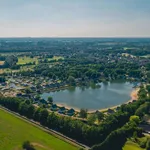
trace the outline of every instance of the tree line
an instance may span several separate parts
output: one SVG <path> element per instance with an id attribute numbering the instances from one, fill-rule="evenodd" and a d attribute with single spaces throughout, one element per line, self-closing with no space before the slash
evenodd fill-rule
<path id="1" fill-rule="evenodd" d="M 38 108 L 33 105 L 31 100 L 26 100 L 18 98 L 2 97 L 0 97 L 0 105 L 1 105 L 13 111 L 17 112 L 22 115 L 41 123 L 42 125 L 46 126 L 51 129 L 55 130 L 69 137 L 87 145 L 92 146 L 96 144 L 96 145 L 103 142 L 109 137 L 112 132 L 118 129 L 123 127 L 128 122 L 129 122 L 130 117 L 136 113 L 138 115 L 137 111 L 139 108 L 142 112 L 146 109 L 141 109 L 142 105 L 147 105 L 148 102 L 149 104 L 149 99 L 142 99 L 133 103 L 129 104 L 125 104 L 120 107 L 120 109 L 113 114 L 109 115 L 97 126 L 87 124 L 79 120 L 72 119 L 71 117 L 64 116 L 60 116 L 54 113 L 49 112 L 47 109 L 43 108 Z M 115 132 L 119 133 L 121 135 L 122 135 L 122 131 L 124 128 L 120 130 Z"/>
<path id="2" fill-rule="evenodd" d="M 75 60 L 75 62 L 68 62 L 68 59 L 65 59 L 65 62 L 63 62 L 60 64 L 56 64 L 50 67 L 49 68 L 49 64 L 42 63 L 35 66 L 34 71 L 30 72 L 20 72 L 17 74 L 21 74 L 24 76 L 31 76 L 36 74 L 38 76 L 48 77 L 55 80 L 56 79 L 58 79 L 64 82 L 66 82 L 72 85 L 75 85 L 77 81 L 78 82 L 83 83 L 91 81 L 98 82 L 100 82 L 99 79 L 111 80 L 122 79 L 126 79 L 127 76 L 132 78 L 136 78 L 140 79 L 143 75 L 143 74 L 139 65 L 134 63 L 117 62 L 111 63 L 106 62 L 108 61 L 102 63 L 98 63 L 94 62 L 89 64 L 90 63 L 85 64 L 84 61 L 86 60 L 82 60 L 82 62 L 79 61 L 77 57 Z"/>

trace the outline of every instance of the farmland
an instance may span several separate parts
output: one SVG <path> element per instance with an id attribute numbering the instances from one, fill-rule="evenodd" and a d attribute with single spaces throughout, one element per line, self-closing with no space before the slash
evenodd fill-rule
<path id="1" fill-rule="evenodd" d="M 61 139 L 56 138 L 53 136 L 35 127 L 28 123 L 23 121 L 8 113 L 0 109 L 0 140 L 1 138 L 0 145 L 0 149 L 10 150 L 21 150 L 21 146 L 23 142 L 27 140 L 31 141 L 37 150 L 61 150 L 76 150 L 79 149 L 71 145 L 70 144 L 60 140 Z"/>

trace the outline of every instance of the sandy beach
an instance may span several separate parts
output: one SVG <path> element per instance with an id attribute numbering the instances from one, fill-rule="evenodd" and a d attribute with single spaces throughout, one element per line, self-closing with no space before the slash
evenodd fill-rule
<path id="1" fill-rule="evenodd" d="M 131 101 L 130 99 L 131 103 L 133 100 L 138 100 L 138 94 L 139 88 L 134 89 L 131 93 Z"/>

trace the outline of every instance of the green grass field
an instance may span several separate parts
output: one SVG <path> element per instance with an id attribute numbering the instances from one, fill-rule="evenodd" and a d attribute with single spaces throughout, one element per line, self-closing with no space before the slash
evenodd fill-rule
<path id="1" fill-rule="evenodd" d="M 18 63 L 17 64 L 19 65 L 23 65 L 24 64 L 36 62 L 37 65 L 38 61 L 38 58 L 34 57 L 35 58 L 25 57 L 19 57 L 18 59 Z"/>
<path id="2" fill-rule="evenodd" d="M 59 56 L 55 56 L 52 58 L 48 58 L 49 61 L 54 60 L 58 61 L 60 59 L 64 59 L 64 57 Z"/>
<path id="3" fill-rule="evenodd" d="M 141 148 L 138 146 L 138 145 L 130 141 L 128 141 L 123 149 L 124 150 L 146 150 Z"/>
<path id="4" fill-rule="evenodd" d="M 21 146 L 24 141 L 28 140 L 35 146 L 36 150 L 76 150 L 80 148 L 78 148 L 73 146 L 68 143 L 61 140 L 49 134 L 30 124 L 25 121 L 22 120 L 0 109 L 0 150 L 22 150 Z"/>

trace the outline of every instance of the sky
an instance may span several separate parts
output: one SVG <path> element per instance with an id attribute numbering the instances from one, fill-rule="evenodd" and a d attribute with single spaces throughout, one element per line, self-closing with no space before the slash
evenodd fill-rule
<path id="1" fill-rule="evenodd" d="M 0 37 L 150 37 L 150 0 L 0 0 Z"/>

